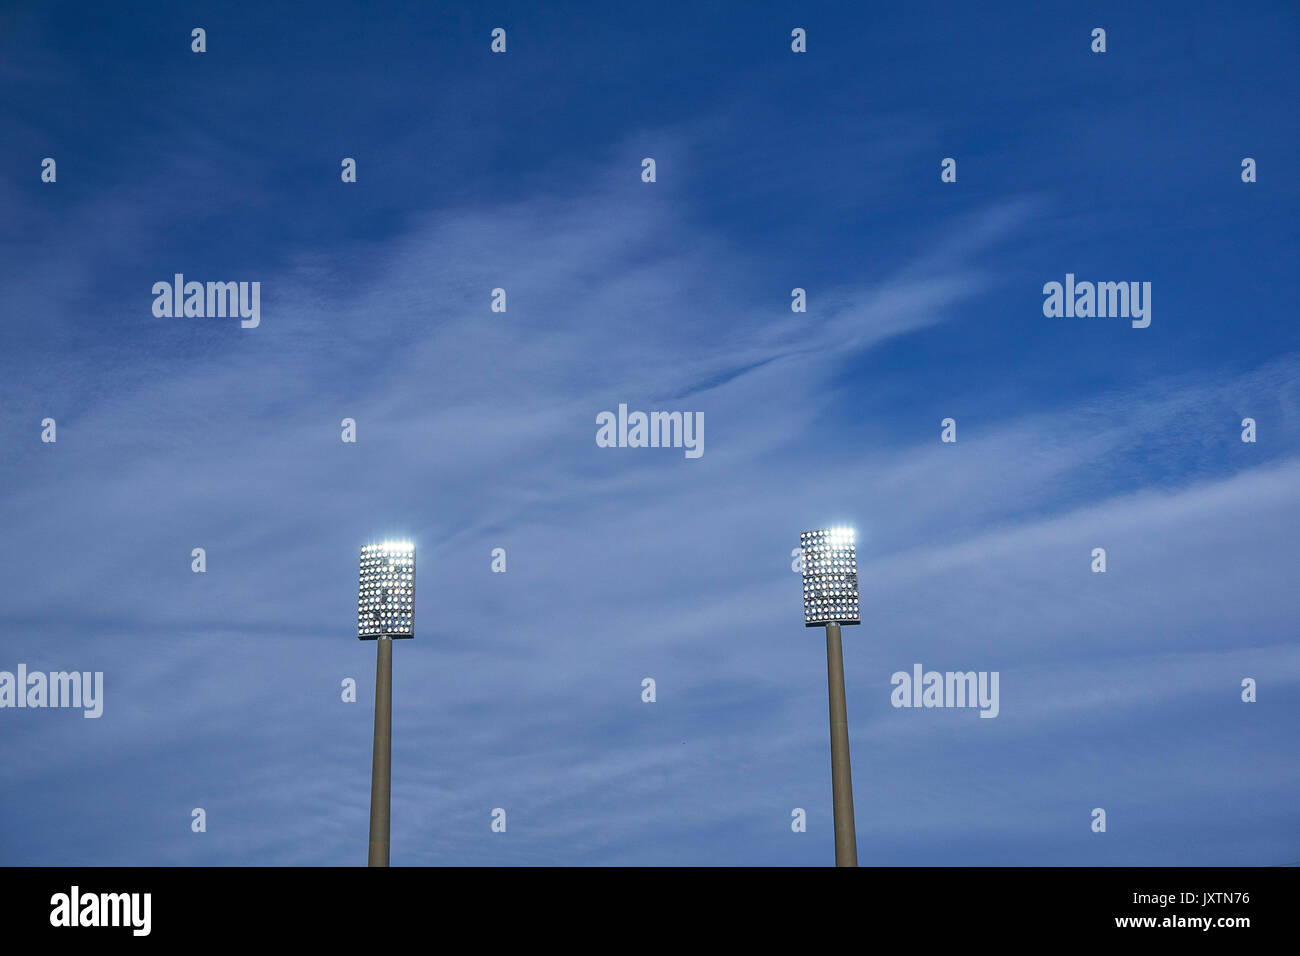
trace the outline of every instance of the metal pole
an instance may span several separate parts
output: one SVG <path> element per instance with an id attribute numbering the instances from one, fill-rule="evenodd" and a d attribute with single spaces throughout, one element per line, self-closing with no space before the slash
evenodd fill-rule
<path id="1" fill-rule="evenodd" d="M 392 639 L 380 636 L 377 641 L 377 660 L 375 706 L 375 727 L 374 732 L 368 866 L 389 866 L 391 753 L 392 644 Z"/>
<path id="2" fill-rule="evenodd" d="M 836 621 L 826 624 L 830 732 L 831 746 L 835 852 L 837 866 L 858 866 L 845 693 L 840 625 Z"/>

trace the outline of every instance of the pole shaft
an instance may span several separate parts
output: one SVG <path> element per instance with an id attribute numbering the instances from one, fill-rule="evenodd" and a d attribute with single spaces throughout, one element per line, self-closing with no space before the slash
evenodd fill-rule
<path id="1" fill-rule="evenodd" d="M 849 744 L 840 624 L 833 622 L 826 625 L 827 647 L 829 712 L 832 768 L 835 853 L 837 866 L 858 866 Z"/>
<path id="2" fill-rule="evenodd" d="M 377 641 L 377 655 L 374 732 L 368 866 L 389 866 L 391 751 L 392 647 L 392 639 L 381 636 Z"/>

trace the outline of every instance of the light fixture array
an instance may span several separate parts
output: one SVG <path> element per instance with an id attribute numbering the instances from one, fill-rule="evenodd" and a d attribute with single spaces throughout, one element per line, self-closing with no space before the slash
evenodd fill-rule
<path id="1" fill-rule="evenodd" d="M 410 542 L 385 542 L 362 546 L 360 558 L 358 601 L 358 639 L 373 640 L 383 637 L 398 638 L 413 638 L 415 570 L 415 547 Z"/>
<path id="2" fill-rule="evenodd" d="M 855 536 L 853 528 L 838 527 L 802 532 L 800 545 L 802 554 L 805 625 L 811 627 L 829 623 L 860 624 L 860 618 Z"/>

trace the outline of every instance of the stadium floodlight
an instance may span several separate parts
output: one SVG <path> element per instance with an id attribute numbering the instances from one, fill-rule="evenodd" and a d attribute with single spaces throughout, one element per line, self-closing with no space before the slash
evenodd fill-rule
<path id="1" fill-rule="evenodd" d="M 359 640 L 375 640 L 377 644 L 375 711 L 368 866 L 389 866 L 391 756 L 392 639 L 414 638 L 415 546 L 406 540 L 363 545 L 360 555 L 358 598 L 357 634 Z"/>
<path id="2" fill-rule="evenodd" d="M 852 528 L 838 527 L 802 532 L 801 539 L 805 627 L 826 626 L 828 686 L 836 866 L 857 866 L 857 856 L 841 634 L 841 624 L 860 624 L 859 598 L 855 534 Z"/>
<path id="3" fill-rule="evenodd" d="M 410 542 L 386 542 L 365 546 L 361 550 L 358 593 L 358 639 L 375 641 L 381 637 L 398 638 L 413 638 L 415 573 L 415 548 Z"/>
<path id="4" fill-rule="evenodd" d="M 801 551 L 803 567 L 805 627 L 818 627 L 832 622 L 840 624 L 860 624 L 859 601 L 855 536 L 853 529 L 840 527 L 801 533 Z"/>

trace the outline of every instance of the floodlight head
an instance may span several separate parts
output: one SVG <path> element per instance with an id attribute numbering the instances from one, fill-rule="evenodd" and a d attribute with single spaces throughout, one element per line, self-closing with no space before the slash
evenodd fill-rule
<path id="1" fill-rule="evenodd" d="M 853 528 L 838 527 L 802 532 L 800 541 L 803 570 L 805 627 L 822 626 L 831 623 L 860 625 L 855 536 Z"/>
<path id="2" fill-rule="evenodd" d="M 413 638 L 415 570 L 415 549 L 413 543 L 402 541 L 390 541 L 362 546 L 360 557 L 357 636 L 361 640 Z"/>

